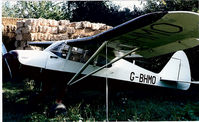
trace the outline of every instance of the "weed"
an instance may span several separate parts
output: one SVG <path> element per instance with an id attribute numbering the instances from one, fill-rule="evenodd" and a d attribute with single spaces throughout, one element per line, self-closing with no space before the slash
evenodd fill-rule
<path id="1" fill-rule="evenodd" d="M 20 84 L 8 82 L 3 84 L 3 121 L 35 121 L 33 122 L 42 121 L 104 121 L 106 118 L 105 104 L 105 100 L 100 96 L 93 99 L 89 99 L 89 103 L 86 97 L 82 101 L 82 99 L 76 102 L 70 102 L 73 104 L 67 104 L 67 115 L 58 115 L 53 118 L 47 118 L 47 108 L 52 104 L 52 97 L 46 97 L 47 104 L 37 104 L 37 109 L 33 112 L 27 107 L 29 103 L 28 101 L 30 94 L 36 92 L 34 88 L 27 87 L 27 89 L 24 88 L 24 83 Z M 151 98 L 149 97 L 136 99 L 130 96 L 127 96 L 118 100 L 119 101 L 110 99 L 109 104 L 109 120 L 134 121 L 144 121 L 151 120 L 158 121 L 163 120 L 178 121 L 185 120 L 183 121 L 192 120 L 199 120 L 199 104 L 198 99 L 194 99 L 199 96 L 197 93 L 196 95 L 189 99 L 183 101 L 179 101 L 177 96 L 162 96 L 158 98 L 155 97 Z M 77 96 L 71 97 L 70 95 L 70 101 Z"/>

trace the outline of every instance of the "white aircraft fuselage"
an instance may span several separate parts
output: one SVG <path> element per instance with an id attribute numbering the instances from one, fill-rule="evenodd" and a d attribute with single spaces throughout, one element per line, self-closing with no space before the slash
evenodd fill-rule
<path id="1" fill-rule="evenodd" d="M 181 51 L 178 51 L 170 60 L 163 70 L 159 73 L 155 73 L 138 66 L 134 63 L 128 61 L 124 59 L 120 59 L 120 60 L 112 64 L 111 66 L 103 68 L 103 69 L 93 74 L 92 76 L 99 77 L 106 77 L 110 79 L 113 79 L 127 82 L 132 83 L 136 83 L 157 86 L 171 88 L 186 90 L 189 88 L 190 84 L 184 83 L 172 83 L 163 81 L 162 79 L 177 81 L 191 81 L 189 64 L 187 59 L 185 53 Z M 67 73 L 72 73 L 74 74 L 78 72 L 84 64 L 85 62 L 78 61 L 73 59 L 76 56 L 74 55 L 69 54 L 69 52 L 63 56 L 53 52 L 52 49 L 53 49 L 59 46 L 64 41 L 58 41 L 60 42 L 56 42 L 47 48 L 43 51 L 31 50 L 15 50 L 10 52 L 10 54 L 13 54 L 17 60 L 17 62 L 21 64 L 21 66 L 30 67 L 40 69 L 36 71 L 42 72 L 42 70 L 47 70 L 66 73 L 65 75 L 67 76 Z M 89 65 L 88 65 L 84 71 L 80 74 L 86 75 L 99 68 L 101 67 L 99 66 L 94 63 Z M 70 50 L 69 46 L 67 49 Z M 183 74 L 185 73 L 190 73 L 188 74 Z"/>

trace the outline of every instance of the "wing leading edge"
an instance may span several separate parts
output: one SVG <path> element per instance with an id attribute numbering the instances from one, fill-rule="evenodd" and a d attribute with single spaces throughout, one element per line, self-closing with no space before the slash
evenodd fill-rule
<path id="1" fill-rule="evenodd" d="M 136 53 L 144 57 L 148 58 L 165 54 L 193 47 L 199 45 L 199 15 L 198 13 L 183 11 L 172 11 L 170 12 L 158 12 L 146 14 L 133 19 L 115 27 L 114 28 L 96 35 L 79 39 L 69 40 L 67 42 L 69 45 L 77 47 L 87 48 L 91 45 L 96 44 L 100 44 L 108 40 L 109 43 L 108 46 L 116 50 L 131 50 L 136 47 L 140 49 Z"/>

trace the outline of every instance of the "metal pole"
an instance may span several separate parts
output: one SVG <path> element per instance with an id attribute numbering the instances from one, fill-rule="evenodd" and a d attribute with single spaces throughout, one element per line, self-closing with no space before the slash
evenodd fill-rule
<path id="1" fill-rule="evenodd" d="M 71 54 L 72 48 L 74 48 L 70 46 L 68 50 L 68 53 L 66 59 L 68 60 Z"/>
<path id="2" fill-rule="evenodd" d="M 109 121 L 108 116 L 108 84 L 107 71 L 106 74 L 106 121 L 108 122 Z M 106 46 L 106 64 L 108 63 L 107 52 L 107 43 Z M 106 66 L 107 69 L 107 65 Z"/>
<path id="3" fill-rule="evenodd" d="M 108 122 L 109 121 L 108 116 L 108 106 L 109 108 L 108 103 L 108 79 L 106 77 L 106 121 Z"/>
<path id="4" fill-rule="evenodd" d="M 73 77 L 68 83 L 67 85 L 69 85 L 78 75 L 79 77 L 79 73 L 80 75 L 83 71 L 89 64 L 99 53 L 105 46 L 107 42 L 106 40 L 98 49 L 89 59 L 82 67 Z"/>

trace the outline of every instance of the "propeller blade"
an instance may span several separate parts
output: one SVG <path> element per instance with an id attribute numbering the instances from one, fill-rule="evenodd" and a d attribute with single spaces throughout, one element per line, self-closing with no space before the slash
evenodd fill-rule
<path id="1" fill-rule="evenodd" d="M 11 80 L 12 78 L 12 74 L 11 69 L 5 55 L 8 53 L 6 48 L 4 44 L 2 42 L 2 52 L 3 58 L 8 69 Z"/>

